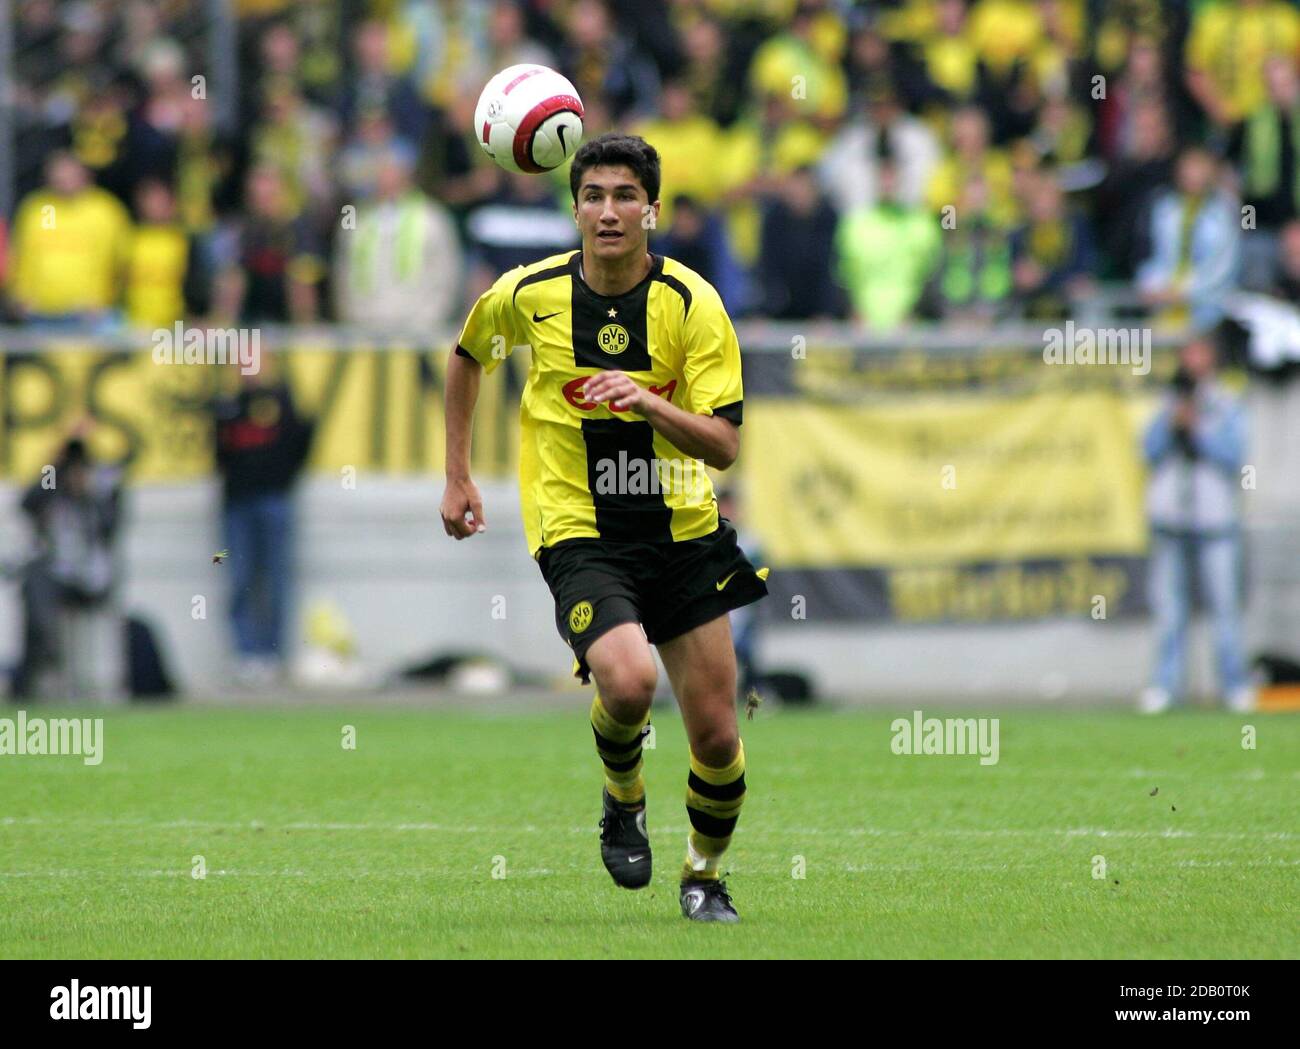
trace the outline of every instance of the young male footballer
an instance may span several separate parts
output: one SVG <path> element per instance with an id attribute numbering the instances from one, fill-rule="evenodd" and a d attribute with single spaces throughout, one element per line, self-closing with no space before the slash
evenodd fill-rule
<path id="1" fill-rule="evenodd" d="M 462 540 L 486 529 L 481 497 L 469 474 L 471 421 L 482 372 L 493 370 L 517 345 L 532 345 L 531 365 L 521 404 L 520 502 L 527 543 L 555 600 L 557 627 L 575 655 L 575 675 L 596 687 L 589 715 L 605 777 L 601 845 L 602 861 L 618 886 L 641 889 L 652 880 L 641 753 L 658 672 L 648 645 L 657 646 L 680 706 L 690 748 L 686 803 L 690 826 L 680 885 L 681 911 L 693 921 L 739 921 L 719 869 L 745 798 L 745 758 L 736 716 L 736 665 L 727 613 L 766 595 L 766 570 L 756 571 L 738 545 L 734 528 L 720 517 L 704 465 L 725 470 L 737 457 L 742 410 L 741 358 L 736 334 L 716 290 L 690 268 L 648 251 L 648 216 L 659 214 L 660 164 L 655 149 L 639 137 L 607 133 L 584 144 L 572 158 L 570 185 L 582 248 L 508 271 L 475 303 L 449 361 L 446 386 L 447 484 L 440 511 L 446 534 Z"/>

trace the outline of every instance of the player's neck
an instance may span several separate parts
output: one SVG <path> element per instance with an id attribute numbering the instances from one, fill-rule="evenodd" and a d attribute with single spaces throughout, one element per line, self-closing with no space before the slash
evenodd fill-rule
<path id="1" fill-rule="evenodd" d="M 581 275 L 585 283 L 597 294 L 605 296 L 617 296 L 629 291 L 642 281 L 650 271 L 653 257 L 647 252 L 632 254 L 625 258 L 610 260 L 602 259 L 584 250 L 581 260 Z"/>

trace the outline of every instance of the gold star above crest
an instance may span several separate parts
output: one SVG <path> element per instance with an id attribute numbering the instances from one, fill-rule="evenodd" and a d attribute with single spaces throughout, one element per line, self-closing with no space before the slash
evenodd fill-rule
<path id="1" fill-rule="evenodd" d="M 608 312 L 608 316 L 612 319 L 617 317 L 617 310 L 611 307 Z"/>

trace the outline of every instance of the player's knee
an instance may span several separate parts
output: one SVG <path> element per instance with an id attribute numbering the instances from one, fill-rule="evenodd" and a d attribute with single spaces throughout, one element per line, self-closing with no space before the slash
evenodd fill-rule
<path id="1" fill-rule="evenodd" d="M 612 671 L 599 680 L 602 701 L 613 717 L 620 722 L 631 724 L 641 719 L 650 707 L 657 684 L 657 672 L 652 662 L 645 665 L 622 666 Z"/>
<path id="2" fill-rule="evenodd" d="M 691 751 L 698 760 L 710 768 L 724 768 L 734 760 L 740 743 L 735 725 L 719 724 L 702 730 L 695 734 L 691 741 Z"/>

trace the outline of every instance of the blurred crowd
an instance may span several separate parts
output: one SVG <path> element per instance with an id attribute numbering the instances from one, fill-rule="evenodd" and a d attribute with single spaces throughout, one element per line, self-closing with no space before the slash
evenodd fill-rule
<path id="1" fill-rule="evenodd" d="M 735 316 L 851 318 L 877 331 L 919 319 L 962 324 L 1063 317 L 1076 301 L 1113 287 L 1162 320 L 1213 323 L 1224 291 L 1244 286 L 1296 302 L 1300 296 L 1300 9 L 1280 0 L 816 0 L 232 0 L 233 31 L 223 36 L 212 5 L 192 0 L 15 0 L 16 210 L 5 218 L 4 307 L 9 320 L 32 325 L 153 328 L 191 317 L 232 324 L 327 321 L 428 330 L 454 325 L 468 302 L 502 270 L 576 245 L 564 174 L 514 177 L 494 167 L 473 142 L 472 109 L 490 74 L 517 61 L 552 64 L 573 80 L 585 103 L 588 135 L 616 128 L 644 134 L 663 156 L 664 206 L 653 244 L 711 279 Z M 222 68 L 238 69 L 237 93 Z"/>

